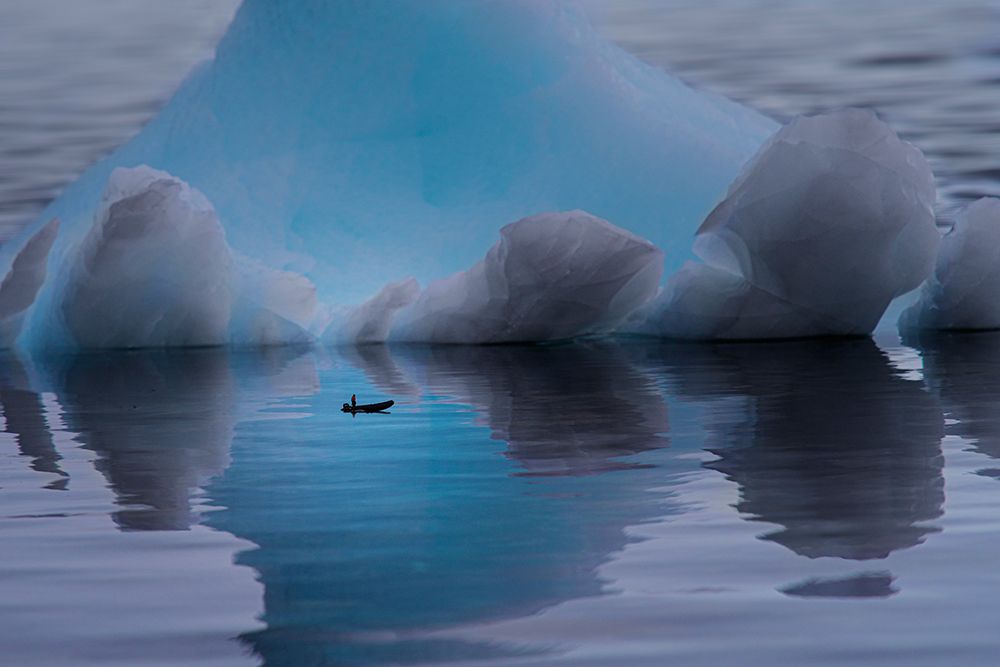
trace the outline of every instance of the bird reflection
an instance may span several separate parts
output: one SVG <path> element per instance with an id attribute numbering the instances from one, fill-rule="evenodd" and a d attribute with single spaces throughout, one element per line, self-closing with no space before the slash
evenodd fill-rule
<path id="1" fill-rule="evenodd" d="M 993 459 L 1000 459 L 1000 332 L 925 335 L 920 338 L 905 341 L 918 348 L 923 359 L 924 376 L 930 388 L 939 398 L 948 417 L 956 421 L 947 431 L 971 440 L 973 449 Z M 981 471 L 986 476 L 998 476 L 997 471 Z"/>
<path id="2" fill-rule="evenodd" d="M 518 463 L 524 476 L 580 475 L 641 466 L 621 458 L 667 445 L 667 405 L 651 380 L 634 366 L 617 346 L 606 344 L 554 346 L 460 346 L 410 347 L 394 350 L 393 356 L 417 374 L 428 390 L 475 406 L 491 429 L 493 439 L 507 443 L 507 456 Z"/>
<path id="3" fill-rule="evenodd" d="M 40 395 L 31 389 L 23 364 L 15 355 L 7 353 L 0 356 L 0 402 L 5 422 L 5 431 L 15 435 L 20 454 L 31 459 L 31 468 L 38 472 L 54 474 L 60 477 L 49 483 L 46 488 L 57 490 L 66 488 L 68 476 L 57 463 L 62 459 L 54 445 L 52 435 L 46 420 L 44 407 Z"/>
<path id="4" fill-rule="evenodd" d="M 943 415 L 935 400 L 919 383 L 901 379 L 871 340 L 827 340 L 764 344 L 741 344 L 710 346 L 663 345 L 646 362 L 659 365 L 678 397 L 699 400 L 740 397 L 742 402 L 721 402 L 709 422 L 709 450 L 719 458 L 707 466 L 723 473 L 741 487 L 737 510 L 754 520 L 778 524 L 783 528 L 763 536 L 805 557 L 837 557 L 858 560 L 884 558 L 892 552 L 919 544 L 933 528 L 922 523 L 940 517 L 944 498 L 940 441 L 943 434 Z"/>

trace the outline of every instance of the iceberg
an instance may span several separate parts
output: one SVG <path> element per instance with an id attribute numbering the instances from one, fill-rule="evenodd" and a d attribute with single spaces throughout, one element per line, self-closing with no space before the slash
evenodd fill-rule
<path id="1" fill-rule="evenodd" d="M 221 228 L 204 252 L 222 252 L 211 279 L 220 290 L 197 298 L 220 300 L 219 317 L 202 317 L 199 304 L 178 304 L 174 313 L 191 306 L 190 331 L 148 323 L 139 339 L 159 345 L 308 338 L 323 330 L 322 304 L 357 304 L 386 284 L 411 276 L 425 285 L 473 265 L 504 223 L 544 211 L 587 210 L 665 249 L 664 270 L 674 272 L 691 254 L 686 239 L 746 161 L 776 127 L 774 122 L 729 100 L 692 90 L 674 78 L 635 59 L 601 37 L 575 2 L 543 0 L 473 3 L 458 0 L 244 1 L 211 61 L 195 70 L 158 115 L 132 140 L 86 172 L 47 208 L 41 219 L 0 250 L 0 270 L 10 269 L 19 250 L 55 216 L 63 221 L 48 262 L 59 269 L 59 280 L 46 280 L 25 316 L 19 343 L 29 347 L 79 340 L 89 345 L 128 343 L 122 323 L 139 315 L 104 311 L 93 291 L 99 277 L 89 276 L 79 288 L 66 284 L 65 268 L 90 232 L 113 170 L 146 165 L 175 177 L 210 200 Z M 228 332 L 224 331 L 225 291 L 221 287 L 226 272 L 255 275 L 258 289 L 274 279 L 278 286 L 245 291 L 245 297 L 263 295 L 259 310 L 241 309 L 239 285 L 234 286 Z M 203 268 L 194 258 L 154 263 L 164 282 L 185 281 L 178 267 Z M 105 254 L 107 278 L 139 263 Z M 295 312 L 279 311 L 290 290 Z M 127 247 L 132 242 L 121 238 L 106 249 Z M 223 237 L 231 256 L 225 269 Z"/>
<path id="2" fill-rule="evenodd" d="M 689 262 L 670 278 L 658 298 L 630 320 L 634 332 L 683 339 L 757 339 L 870 334 L 893 299 L 914 289 L 931 273 L 940 239 L 933 212 L 936 192 L 930 167 L 918 149 L 901 139 L 871 112 L 851 109 L 794 120 L 775 134 L 745 168 L 698 230 L 693 251 L 704 263 Z"/>
<path id="3" fill-rule="evenodd" d="M 901 314 L 898 326 L 903 332 L 921 330 L 975 330 L 1000 329 L 1000 198 L 982 198 L 968 206 L 959 216 L 950 232 L 944 236 L 934 273 L 923 286 L 919 300 Z"/>
<path id="4" fill-rule="evenodd" d="M 490 249 L 484 259 L 465 271 L 432 284 L 395 316 L 389 336 L 392 341 L 439 343 L 498 343 L 552 341 L 611 331 L 617 324 L 656 293 L 663 267 L 663 252 L 649 242 L 580 210 L 563 213 L 546 213 L 521 220 L 501 228 L 501 240 Z"/>

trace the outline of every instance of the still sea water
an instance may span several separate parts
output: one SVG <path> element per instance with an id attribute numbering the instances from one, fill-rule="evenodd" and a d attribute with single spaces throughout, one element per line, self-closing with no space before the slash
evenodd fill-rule
<path id="1" fill-rule="evenodd" d="M 997 555 L 1000 551 L 1000 333 L 901 342 L 894 338 L 749 345 L 685 345 L 623 341 L 533 347 L 208 350 L 0 358 L 0 666 L 252 665 L 292 666 L 432 663 L 538 665 L 995 664 L 1000 651 Z M 783 2 L 772 0 L 620 1 L 603 7 L 607 33 L 641 56 L 701 86 L 731 95 L 776 116 L 840 106 L 872 105 L 931 157 L 941 186 L 943 222 L 961 200 L 1000 191 L 1000 12 L 993 2 Z M 29 219 L 77 172 L 142 126 L 193 63 L 206 55 L 234 9 L 233 1 L 5 0 L 0 6 L 0 221 L 5 236 Z M 397 399 L 389 415 L 343 415 L 338 406 L 355 391 L 362 400 Z"/>

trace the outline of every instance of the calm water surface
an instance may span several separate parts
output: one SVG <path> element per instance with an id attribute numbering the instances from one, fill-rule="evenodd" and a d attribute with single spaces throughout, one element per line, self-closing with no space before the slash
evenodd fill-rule
<path id="1" fill-rule="evenodd" d="M 900 343 L 863 340 L 704 346 L 626 342 L 537 347 L 351 349 L 332 353 L 304 350 L 109 353 L 36 360 L 7 357 L 0 361 L 3 432 L 0 436 L 0 646 L 11 665 L 348 665 L 453 661 L 540 665 L 721 664 L 734 655 L 750 664 L 990 664 L 999 646 L 1000 606 L 991 604 L 1000 531 L 1000 334 Z M 350 417 L 337 408 L 352 391 L 364 398 L 396 397 L 392 414 Z"/>
<path id="2" fill-rule="evenodd" d="M 690 346 L 631 342 L 525 347 L 109 353 L 43 358 L 0 357 L 0 664 L 18 666 L 356 665 L 426 663 L 545 665 L 996 664 L 1000 607 L 992 600 L 1000 548 L 1000 334 L 933 339 Z M 846 105 L 873 106 L 930 155 L 942 187 L 942 217 L 973 196 L 999 192 L 1000 16 L 994 2 L 780 2 L 776 0 L 620 0 L 605 7 L 606 30 L 633 51 L 701 85 L 742 99 L 776 116 Z M 77 171 L 136 131 L 223 30 L 235 1 L 6 0 L 0 8 L 0 239 L 31 218 Z M 353 391 L 365 399 L 396 398 L 392 414 L 349 417 L 337 409 Z"/>

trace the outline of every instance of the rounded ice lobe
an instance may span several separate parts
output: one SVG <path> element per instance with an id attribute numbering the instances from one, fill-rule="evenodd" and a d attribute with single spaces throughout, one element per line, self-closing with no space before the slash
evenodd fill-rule
<path id="1" fill-rule="evenodd" d="M 923 286 L 919 300 L 901 315 L 899 325 L 902 331 L 927 330 L 979 330 L 1000 329 L 1000 198 L 983 198 L 968 206 L 959 217 L 951 231 L 944 236 L 934 273 Z"/>
<path id="2" fill-rule="evenodd" d="M 662 272 L 664 253 L 647 241 L 583 211 L 544 213 L 502 227 L 500 241 L 490 249 L 485 258 L 469 269 L 432 284 L 412 304 L 400 310 L 388 335 L 391 341 L 442 343 L 477 343 L 532 342 L 567 339 L 586 334 L 608 331 L 655 294 Z"/>
<path id="3" fill-rule="evenodd" d="M 752 339 L 871 334 L 892 299 L 917 287 L 931 271 L 939 241 L 933 211 L 936 192 L 930 167 L 918 149 L 901 139 L 870 111 L 846 110 L 793 120 L 766 143 L 731 186 L 726 197 L 699 228 L 693 249 L 705 264 L 690 263 L 671 277 L 658 299 L 645 310 L 646 321 L 635 327 L 642 333 L 688 339 Z"/>
<path id="4" fill-rule="evenodd" d="M 73 342 L 78 346 L 95 348 L 217 345 L 227 343 L 232 300 L 232 263 L 225 236 L 215 211 L 201 193 L 171 175 L 146 167 L 115 170 L 110 177 L 95 223 L 69 258 L 71 263 L 60 303 L 60 312 Z"/>

